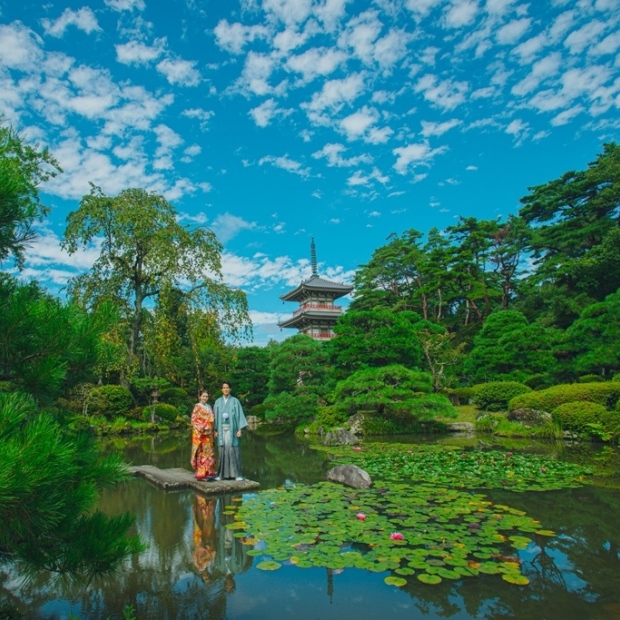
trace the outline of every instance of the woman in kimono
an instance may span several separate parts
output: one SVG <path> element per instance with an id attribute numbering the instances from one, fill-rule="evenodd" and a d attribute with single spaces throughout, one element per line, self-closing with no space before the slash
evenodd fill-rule
<path id="1" fill-rule="evenodd" d="M 190 462 L 195 474 L 196 479 L 212 479 L 216 476 L 215 467 L 214 440 L 214 414 L 211 406 L 207 403 L 208 397 L 208 392 L 204 390 L 200 393 L 199 401 L 195 406 L 191 415 L 192 435 L 191 457 Z"/>

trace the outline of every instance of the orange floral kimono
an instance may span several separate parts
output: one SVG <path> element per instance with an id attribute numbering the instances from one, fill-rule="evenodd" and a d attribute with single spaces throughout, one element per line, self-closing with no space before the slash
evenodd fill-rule
<path id="1" fill-rule="evenodd" d="M 195 472 L 196 479 L 202 479 L 215 476 L 214 431 L 214 415 L 211 406 L 207 404 L 197 403 L 194 408 L 191 418 L 192 428 L 191 465 Z"/>

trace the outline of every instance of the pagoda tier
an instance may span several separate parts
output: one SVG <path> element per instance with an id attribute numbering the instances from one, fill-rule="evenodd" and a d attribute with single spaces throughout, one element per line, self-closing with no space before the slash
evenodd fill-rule
<path id="1" fill-rule="evenodd" d="M 284 301 L 295 301 L 299 303 L 299 308 L 294 312 L 293 316 L 278 323 L 281 328 L 296 328 L 302 333 L 306 334 L 317 340 L 328 339 L 334 337 L 333 328 L 342 312 L 342 307 L 334 305 L 335 300 L 353 291 L 353 286 L 333 282 L 319 277 L 316 270 L 316 262 L 314 240 L 312 240 L 311 250 L 313 271 L 310 279 L 303 281 L 293 290 L 279 297 Z"/>

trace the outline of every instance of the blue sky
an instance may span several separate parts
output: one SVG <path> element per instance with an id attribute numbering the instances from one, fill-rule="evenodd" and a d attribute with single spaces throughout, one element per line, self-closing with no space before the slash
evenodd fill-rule
<path id="1" fill-rule="evenodd" d="M 38 279 L 53 291 L 61 291 L 68 279 L 93 263 L 96 247 L 70 256 L 59 249 L 67 214 L 77 208 L 91 181 L 111 195 L 133 186 L 161 193 L 175 206 L 183 223 L 210 226 L 224 244 L 224 273 L 227 283 L 247 292 L 257 345 L 291 336 L 295 330 L 279 330 L 276 322 L 296 309 L 278 298 L 310 274 L 310 238 L 315 237 L 320 276 L 346 283 L 391 233 L 451 226 L 460 215 L 489 219 L 515 213 L 528 188 L 585 167 L 600 153 L 604 142 L 618 141 L 620 133 L 620 11 L 615 0 L 141 0 L 0 1 L 0 112 L 30 140 L 50 148 L 65 172 L 44 187 L 44 199 L 53 209 L 30 250 L 22 277 Z"/>

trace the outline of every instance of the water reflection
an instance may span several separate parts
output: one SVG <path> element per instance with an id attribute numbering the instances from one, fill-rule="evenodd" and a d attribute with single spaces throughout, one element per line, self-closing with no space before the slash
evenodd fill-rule
<path id="1" fill-rule="evenodd" d="M 358 570 L 304 569 L 287 564 L 272 573 L 255 569 L 248 547 L 226 526 L 233 518 L 229 507 L 237 503 L 239 496 L 204 497 L 189 491 L 165 492 L 137 477 L 104 492 L 99 507 L 110 515 L 129 510 L 136 515 L 135 531 L 149 544 L 147 550 L 129 559 L 118 574 L 88 585 L 66 582 L 42 573 L 30 581 L 22 580 L 13 566 L 0 566 L 0 597 L 17 606 L 26 618 L 51 620 L 78 616 L 84 620 L 121 619 L 124 605 L 133 605 L 138 619 L 309 618 L 416 618 L 485 619 L 524 618 L 576 620 L 620 618 L 620 491 L 592 486 L 569 490 L 532 493 L 485 491 L 490 501 L 520 509 L 558 533 L 555 538 L 538 537 L 527 549 L 518 552 L 524 573 L 532 580 L 528 587 L 511 586 L 495 575 L 443 582 L 437 586 L 422 585 L 413 576 L 402 590 L 385 584 L 383 579 L 390 574 Z M 245 475 L 260 482 L 263 488 L 314 482 L 323 479 L 330 462 L 291 436 L 262 437 L 248 434 L 243 453 Z M 189 467 L 189 433 L 175 437 L 159 437 L 117 441 L 102 448 L 120 451 L 126 460 L 138 464 L 154 463 L 161 467 Z M 598 450 L 589 454 L 583 446 L 577 454 L 536 445 L 535 450 L 551 449 L 558 458 L 585 460 L 602 457 Z M 610 464 L 618 470 L 617 450 L 607 454 Z"/>

